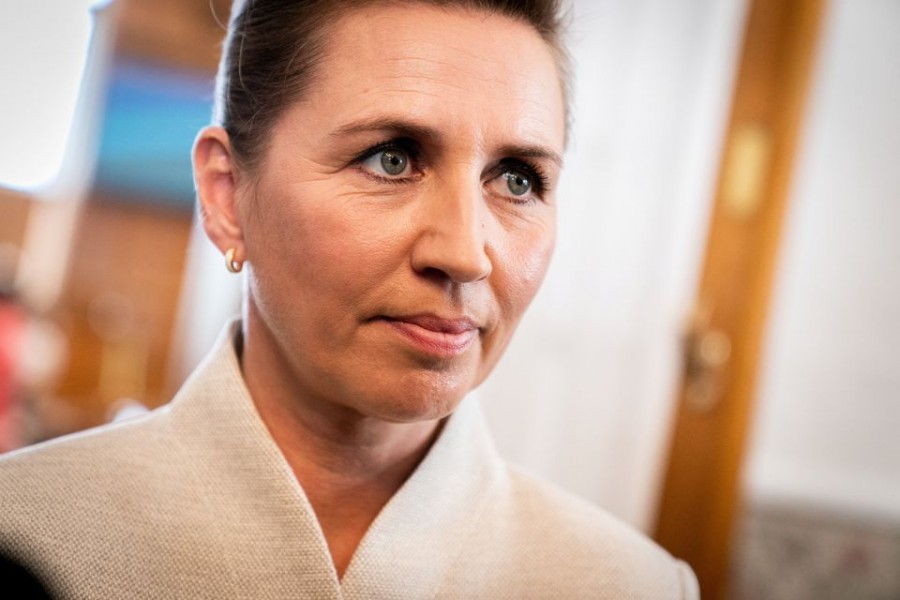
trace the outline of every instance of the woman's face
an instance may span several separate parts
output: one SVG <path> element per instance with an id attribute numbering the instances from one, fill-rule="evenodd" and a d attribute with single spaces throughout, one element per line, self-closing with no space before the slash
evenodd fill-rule
<path id="1" fill-rule="evenodd" d="M 555 244 L 555 191 L 564 141 L 564 107 L 554 59 L 549 48 L 530 26 L 501 16 L 417 5 L 375 5 L 343 15 L 331 32 L 325 58 L 308 93 L 276 122 L 254 184 L 245 188 L 239 201 L 239 217 L 249 270 L 249 317 L 264 325 L 270 344 L 282 359 L 275 379 L 289 382 L 293 395 L 307 401 L 332 403 L 370 417 L 403 422 L 443 417 L 492 370 L 543 278 Z"/>

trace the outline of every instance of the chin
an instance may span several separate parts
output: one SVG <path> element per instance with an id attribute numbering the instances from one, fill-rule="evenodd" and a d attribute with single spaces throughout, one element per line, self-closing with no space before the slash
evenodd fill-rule
<path id="1" fill-rule="evenodd" d="M 366 417 L 397 423 L 410 423 L 441 419 L 452 413 L 471 390 L 482 374 L 478 364 L 473 361 L 443 361 L 439 366 L 404 360 L 385 360 L 353 369 L 343 368 L 334 374 L 325 389 L 330 389 L 329 395 L 322 394 Z"/>
<path id="2" fill-rule="evenodd" d="M 442 419 L 453 412 L 468 392 L 471 386 L 448 387 L 440 385 L 424 385 L 420 383 L 416 385 L 398 385 L 385 393 L 373 397 L 370 390 L 366 406 L 356 408 L 372 417 L 395 423 L 411 423 Z"/>

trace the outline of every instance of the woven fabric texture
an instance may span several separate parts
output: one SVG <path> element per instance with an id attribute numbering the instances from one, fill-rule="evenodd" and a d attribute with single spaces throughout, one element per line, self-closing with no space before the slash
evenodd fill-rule
<path id="1" fill-rule="evenodd" d="M 323 599 L 534 598 L 684 599 L 700 597 L 690 569 L 610 515 L 506 465 L 496 454 L 476 403 L 467 399 L 451 417 L 427 456 L 373 522 L 342 579 L 338 580 L 311 505 L 256 411 L 242 378 L 233 345 L 240 324 L 232 323 L 215 348 L 169 405 L 138 419 L 89 431 L 0 457 L 0 546 L 45 576 L 59 597 L 83 599 L 248 599 L 319 598 Z"/>

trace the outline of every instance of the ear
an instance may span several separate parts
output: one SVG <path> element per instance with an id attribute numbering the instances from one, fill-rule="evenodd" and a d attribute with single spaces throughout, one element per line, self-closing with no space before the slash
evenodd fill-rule
<path id="1" fill-rule="evenodd" d="M 195 187 L 197 191 L 202 225 L 208 237 L 224 255 L 230 248 L 235 248 L 235 261 L 243 262 L 246 257 L 240 220 L 237 209 L 237 169 L 227 132 L 222 127 L 211 126 L 203 129 L 198 135 L 194 144 L 192 155 Z"/>

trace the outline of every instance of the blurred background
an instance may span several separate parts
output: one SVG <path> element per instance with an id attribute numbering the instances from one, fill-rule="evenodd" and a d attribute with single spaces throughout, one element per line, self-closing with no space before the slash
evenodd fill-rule
<path id="1" fill-rule="evenodd" d="M 576 0 L 572 7 L 571 46 L 576 64 L 575 123 L 560 195 L 559 245 L 548 278 L 496 374 L 477 391 L 504 455 L 626 520 L 693 565 L 706 599 L 900 599 L 900 137 L 900 1 L 884 0 Z M 0 451 L 6 451 L 158 407 L 168 401 L 240 306 L 241 278 L 227 274 L 221 258 L 197 227 L 189 152 L 195 133 L 210 120 L 215 68 L 231 0 L 5 0 L 0 9 L 0 391 Z"/>

